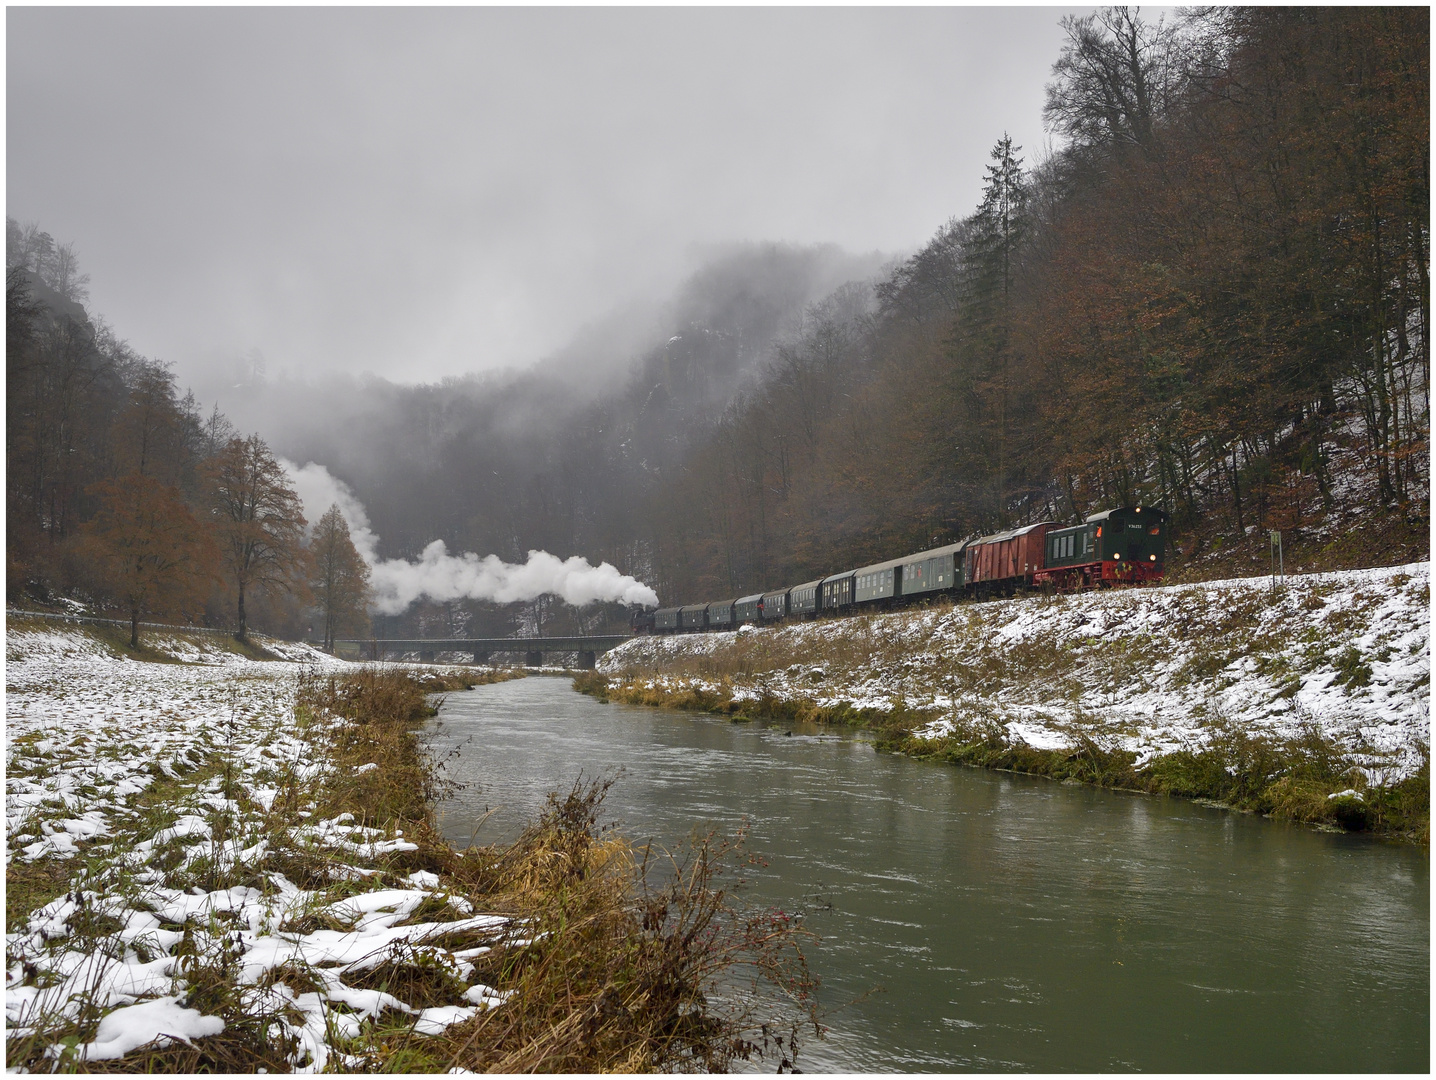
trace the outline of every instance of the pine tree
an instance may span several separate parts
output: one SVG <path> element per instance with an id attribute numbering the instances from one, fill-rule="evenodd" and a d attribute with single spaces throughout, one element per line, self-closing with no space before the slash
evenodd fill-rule
<path id="1" fill-rule="evenodd" d="M 1016 155 L 1023 148 L 1013 145 L 1010 135 L 1005 133 L 990 153 L 993 163 L 987 167 L 983 198 L 974 220 L 974 228 L 967 252 L 968 278 L 967 301 L 980 309 L 980 315 L 995 323 L 999 339 L 1004 343 L 1010 322 L 1013 283 L 1017 265 L 1017 252 L 1028 231 L 1026 183 L 1022 168 L 1023 159 Z"/>
<path id="2" fill-rule="evenodd" d="M 1018 147 L 1006 132 L 991 152 L 992 163 L 987 168 L 983 200 L 970 222 L 970 230 L 964 246 L 960 308 L 955 334 L 958 400 L 965 406 L 966 423 L 960 423 L 957 438 L 959 472 L 986 475 L 990 501 L 989 514 L 999 524 L 1005 524 L 1007 487 L 1012 464 L 1012 329 L 1014 321 L 1014 284 L 1018 276 L 1020 250 L 1028 231 L 1027 190 Z"/>

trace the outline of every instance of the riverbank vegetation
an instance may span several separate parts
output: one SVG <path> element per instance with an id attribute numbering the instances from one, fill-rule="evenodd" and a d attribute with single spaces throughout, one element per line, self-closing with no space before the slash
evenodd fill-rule
<path id="1" fill-rule="evenodd" d="M 874 730 L 880 748 L 920 757 L 1218 802 L 1240 810 L 1429 843 L 1429 567 L 1421 565 L 1391 570 L 1305 576 L 1280 584 L 1239 581 L 941 606 L 731 633 L 636 639 L 603 658 L 600 671 L 577 678 L 576 688 L 612 700 L 779 721 L 853 725 Z"/>
<path id="2" fill-rule="evenodd" d="M 1104 746 L 1103 731 L 1076 720 L 1065 725 L 1074 745 L 1060 749 L 1038 749 L 1010 736 L 1004 725 L 991 715 L 952 721 L 949 733 L 933 737 L 913 733 L 944 717 L 934 710 L 855 708 L 845 703 L 821 703 L 811 698 L 741 697 L 731 682 L 719 681 L 718 686 L 662 685 L 640 679 L 625 680 L 586 671 L 575 678 L 574 688 L 603 700 L 724 715 L 734 719 L 849 727 L 875 732 L 877 749 L 923 759 L 1023 773 L 1129 791 L 1192 798 L 1236 810 L 1351 831 L 1365 831 L 1429 846 L 1429 755 L 1413 773 L 1389 784 L 1367 784 L 1359 763 L 1314 727 L 1298 739 L 1246 734 L 1226 724 L 1215 728 L 1206 748 L 1154 755 L 1139 765 L 1137 752 Z"/>
<path id="3" fill-rule="evenodd" d="M 80 635 L 33 631 L 11 640 L 7 898 L 7 1066 L 49 1071 L 578 1071 L 725 1068 L 739 1058 L 791 1064 L 811 988 L 794 924 L 778 913 L 739 911 L 731 891 L 742 838 L 697 837 L 684 852 L 638 851 L 600 821 L 606 781 L 587 781 L 552 796 L 532 826 L 514 843 L 455 851 L 434 827 L 433 806 L 445 783 L 418 736 L 435 709 L 433 695 L 520 673 L 346 665 L 331 661 L 309 666 L 209 657 L 204 664 L 137 664 Z"/>

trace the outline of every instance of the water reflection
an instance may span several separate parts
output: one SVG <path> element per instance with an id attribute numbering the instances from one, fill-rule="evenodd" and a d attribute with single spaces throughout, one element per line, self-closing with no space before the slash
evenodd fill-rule
<path id="1" fill-rule="evenodd" d="M 624 769 L 605 806 L 631 839 L 673 843 L 698 826 L 750 824 L 751 848 L 769 862 L 752 883 L 761 901 L 806 913 L 807 925 L 824 939 L 811 956 L 827 1002 L 860 1001 L 830 1017 L 830 1038 L 804 1048 L 804 1068 L 867 1071 L 1019 1068 L 1041 1070 L 1424 1070 L 1429 1056 L 1429 869 L 1425 853 L 1165 800 L 880 755 L 861 737 L 598 703 L 555 679 L 531 678 L 449 696 L 433 741 L 465 788 L 443 807 L 445 834 L 466 844 L 480 819 L 479 843 L 513 837 L 550 792 L 611 769 Z"/>

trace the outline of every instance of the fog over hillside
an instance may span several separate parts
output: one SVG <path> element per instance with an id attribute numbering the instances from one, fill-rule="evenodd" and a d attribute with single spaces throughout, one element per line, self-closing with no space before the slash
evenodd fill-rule
<path id="1" fill-rule="evenodd" d="M 558 434 L 573 427 L 577 414 L 611 434 L 619 425 L 633 428 L 639 439 L 675 440 L 679 450 L 705 433 L 772 354 L 776 342 L 799 333 L 806 312 L 840 286 L 855 281 L 867 289 L 889 259 L 882 254 L 852 255 L 836 247 L 750 244 L 716 247 L 704 266 L 662 301 L 616 313 L 579 334 L 567 347 L 531 366 L 407 387 L 369 374 L 270 377 L 242 356 L 231 360 L 228 375 L 195 386 L 201 401 L 215 403 L 243 430 L 258 430 L 282 456 L 301 464 L 314 461 L 345 480 L 369 508 L 386 555 L 416 556 L 436 537 L 460 545 L 475 517 L 495 513 L 494 498 L 514 484 L 534 483 L 554 459 Z M 493 533 L 499 554 L 518 559 L 527 546 L 573 543 L 550 533 L 526 541 L 527 528 L 513 523 Z M 438 473 L 483 473 L 481 505 L 460 504 L 461 493 L 475 491 L 473 475 L 456 488 L 438 481 Z M 621 469 L 622 439 L 600 455 L 615 474 Z M 653 445 L 654 459 L 666 452 L 662 445 Z"/>

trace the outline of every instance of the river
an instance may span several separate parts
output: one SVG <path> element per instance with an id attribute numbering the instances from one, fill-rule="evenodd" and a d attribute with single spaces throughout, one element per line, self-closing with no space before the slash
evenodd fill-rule
<path id="1" fill-rule="evenodd" d="M 821 986 L 829 1035 L 805 1044 L 798 1064 L 807 1071 L 940 1071 L 960 1069 L 1226 1071 L 1426 1071 L 1429 1064 L 1429 860 L 1426 852 L 1165 799 L 881 755 L 859 734 L 599 703 L 554 678 L 532 677 L 449 695 L 432 732 L 432 746 L 464 789 L 440 807 L 445 834 L 458 846 L 510 839 L 542 807 L 546 793 L 621 767 L 604 809 L 632 841 L 672 842 L 698 826 L 750 824 L 750 849 L 767 861 L 747 894 L 757 902 L 805 913 L 805 925 L 822 939 L 806 950 Z"/>

